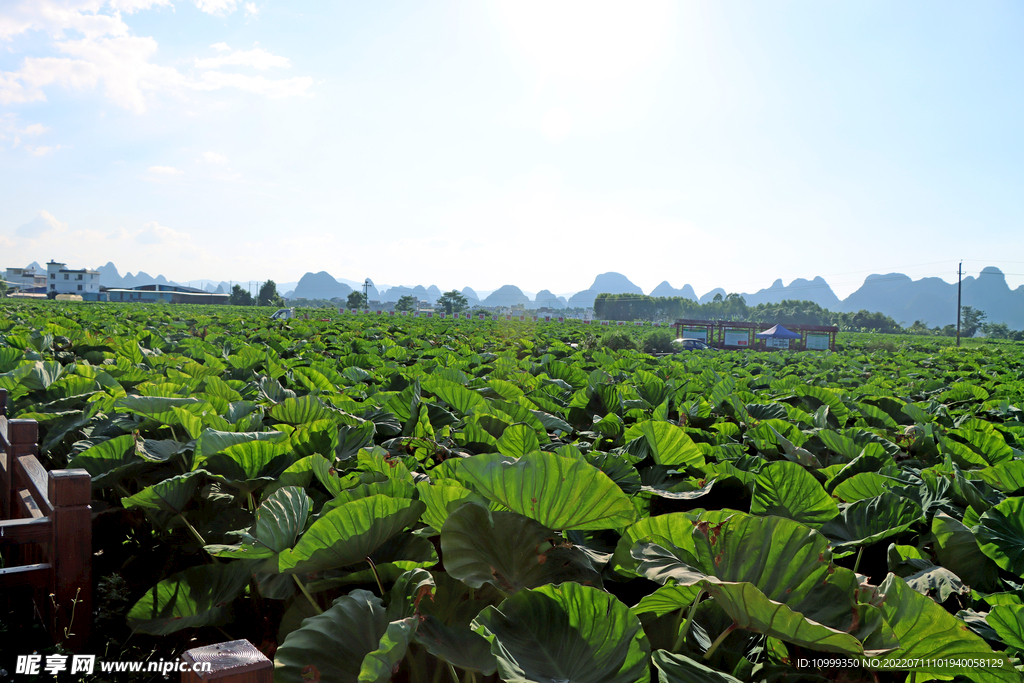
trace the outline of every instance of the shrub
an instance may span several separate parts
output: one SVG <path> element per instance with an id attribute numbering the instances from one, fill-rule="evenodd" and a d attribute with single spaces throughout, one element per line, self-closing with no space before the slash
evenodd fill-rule
<path id="1" fill-rule="evenodd" d="M 600 341 L 601 346 L 613 350 L 637 349 L 637 343 L 629 332 L 616 330 L 617 331 L 610 331 L 603 335 Z"/>
<path id="2" fill-rule="evenodd" d="M 643 351 L 647 353 L 671 353 L 676 350 L 673 346 L 674 335 L 669 330 L 661 329 L 652 329 L 644 338 L 642 344 Z"/>

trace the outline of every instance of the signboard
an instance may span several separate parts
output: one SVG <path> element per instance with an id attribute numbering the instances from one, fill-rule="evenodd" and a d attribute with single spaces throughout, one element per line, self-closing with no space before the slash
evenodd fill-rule
<path id="1" fill-rule="evenodd" d="M 830 335 L 826 334 L 822 334 L 808 333 L 806 348 L 809 350 L 829 350 L 830 346 Z"/>
<path id="2" fill-rule="evenodd" d="M 770 338 L 766 340 L 766 348 L 785 349 L 789 349 L 791 340 L 787 339 L 782 339 Z"/>
<path id="3" fill-rule="evenodd" d="M 708 329 L 705 327 L 695 328 L 689 327 L 683 327 L 682 338 L 687 339 L 697 339 L 706 343 L 708 342 Z"/>
<path id="4" fill-rule="evenodd" d="M 728 347 L 748 347 L 750 335 L 748 330 L 732 330 L 726 329 L 724 332 L 724 345 Z"/>

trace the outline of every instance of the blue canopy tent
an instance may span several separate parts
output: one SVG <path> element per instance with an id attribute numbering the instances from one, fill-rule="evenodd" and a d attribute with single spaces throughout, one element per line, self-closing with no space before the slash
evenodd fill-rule
<path id="1" fill-rule="evenodd" d="M 760 333 L 756 333 L 755 338 L 765 340 L 765 346 L 771 348 L 779 348 L 786 349 L 790 348 L 790 341 L 794 339 L 802 339 L 802 334 L 792 331 L 777 323 L 776 325 Z"/>
<path id="2" fill-rule="evenodd" d="M 762 339 L 768 339 L 772 338 L 777 339 L 798 339 L 803 336 L 799 333 L 794 332 L 777 323 L 776 325 L 763 332 L 756 333 L 755 337 Z"/>

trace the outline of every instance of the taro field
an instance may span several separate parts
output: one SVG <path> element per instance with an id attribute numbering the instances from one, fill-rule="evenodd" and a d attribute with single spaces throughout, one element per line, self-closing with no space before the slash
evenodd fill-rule
<path id="1" fill-rule="evenodd" d="M 276 682 L 553 683 L 877 681 L 1020 681 L 1024 641 L 1024 346 L 973 344 L 960 349 L 925 338 L 840 335 L 837 353 L 698 351 L 658 357 L 634 350 L 610 351 L 585 325 L 363 318 L 268 321 L 268 310 L 221 307 L 3 304 L 0 320 L 0 386 L 9 390 L 8 414 L 38 420 L 46 468 L 84 468 L 92 477 L 95 589 L 91 652 L 112 659 L 171 658 L 194 646 L 246 638 L 274 660 Z M 0 632 L 8 650 L 54 652 L 37 628 L 15 628 L 5 614 Z"/>

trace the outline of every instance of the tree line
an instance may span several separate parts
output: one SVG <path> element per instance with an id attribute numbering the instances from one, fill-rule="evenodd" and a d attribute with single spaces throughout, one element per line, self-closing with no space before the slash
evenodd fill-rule
<path id="1" fill-rule="evenodd" d="M 749 306 L 741 295 L 733 293 L 725 296 L 717 294 L 712 301 L 704 303 L 681 297 L 655 297 L 639 294 L 613 294 L 601 293 L 595 299 L 594 309 L 596 318 L 611 320 L 673 320 L 679 318 L 702 320 L 742 321 L 799 325 L 835 326 L 844 331 L 922 334 L 956 336 L 956 325 L 929 327 L 926 322 L 919 320 L 907 327 L 882 313 L 863 310 L 854 313 L 830 311 L 813 302 L 792 300 Z M 1024 340 L 1024 331 L 1012 331 L 1005 323 L 987 323 L 985 312 L 965 305 L 961 311 L 961 336 L 969 338 L 979 333 L 990 338 Z"/>

